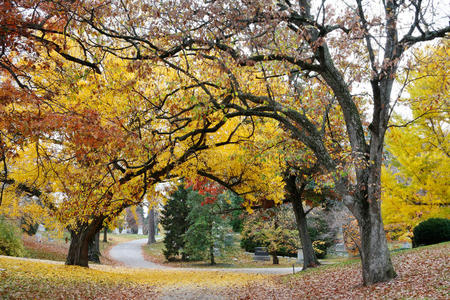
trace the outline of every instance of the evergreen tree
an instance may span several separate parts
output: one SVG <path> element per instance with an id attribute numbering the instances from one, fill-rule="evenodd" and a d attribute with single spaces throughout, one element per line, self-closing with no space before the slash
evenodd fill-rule
<path id="1" fill-rule="evenodd" d="M 166 204 L 161 211 L 161 223 L 165 233 L 164 241 L 165 249 L 163 252 L 167 260 L 173 260 L 177 255 L 181 254 L 182 260 L 186 260 L 184 236 L 189 226 L 187 219 L 189 211 L 187 200 L 188 192 L 189 190 L 185 189 L 183 184 L 180 184 L 177 189 L 169 198 Z"/>
<path id="2" fill-rule="evenodd" d="M 211 265 L 215 265 L 215 259 L 214 248 L 225 249 L 225 236 L 227 232 L 232 232 L 230 227 L 223 216 L 222 211 L 226 205 L 225 198 L 225 194 L 222 194 L 217 197 L 213 196 L 208 193 L 203 195 L 196 191 L 190 191 L 188 194 L 188 204 L 190 208 L 188 218 L 190 225 L 185 235 L 186 250 L 191 260 L 200 260 L 205 258 L 209 258 Z M 214 201 L 209 200 L 214 197 Z"/>

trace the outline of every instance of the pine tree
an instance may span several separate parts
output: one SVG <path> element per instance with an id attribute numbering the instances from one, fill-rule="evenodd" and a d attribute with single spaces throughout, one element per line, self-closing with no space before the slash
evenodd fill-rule
<path id="1" fill-rule="evenodd" d="M 190 209 L 188 216 L 190 225 L 185 235 L 186 252 L 188 253 L 190 259 L 195 260 L 200 260 L 205 258 L 209 258 L 211 266 L 215 264 L 215 253 L 214 248 L 225 248 L 225 233 L 231 232 L 231 228 L 221 213 L 222 207 L 225 207 L 224 194 L 220 195 L 212 201 L 208 200 L 214 197 L 208 193 L 202 194 L 196 191 L 190 191 L 188 194 L 188 202 Z"/>
<path id="2" fill-rule="evenodd" d="M 185 246 L 184 237 L 189 225 L 187 220 L 189 211 L 187 200 L 188 190 L 184 188 L 184 184 L 180 184 L 177 190 L 172 194 L 163 208 L 161 214 L 161 223 L 165 233 L 164 241 L 165 249 L 163 252 L 167 260 L 171 260 L 175 259 L 177 255 L 181 254 L 183 260 L 187 259 L 184 249 Z"/>

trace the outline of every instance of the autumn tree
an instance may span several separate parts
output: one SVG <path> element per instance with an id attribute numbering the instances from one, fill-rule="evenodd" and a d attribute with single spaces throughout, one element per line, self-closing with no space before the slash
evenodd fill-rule
<path id="1" fill-rule="evenodd" d="M 181 82 L 188 82 L 204 95 L 204 104 L 195 106 L 204 114 L 221 111 L 227 119 L 243 116 L 258 116 L 276 119 L 297 139 L 310 148 L 320 165 L 333 179 L 337 193 L 358 220 L 361 232 L 363 278 L 365 285 L 388 280 L 395 276 L 388 251 L 380 212 L 381 168 L 384 138 L 393 106 L 392 87 L 403 57 L 407 50 L 416 44 L 445 36 L 450 27 L 436 23 L 442 10 L 431 2 L 390 0 L 366 3 L 360 0 L 342 7 L 337 3 L 328 6 L 324 1 L 256 1 L 234 2 L 225 1 L 195 2 L 180 0 L 150 5 L 146 2 L 114 1 L 106 5 L 101 2 L 58 1 L 49 6 L 48 2 L 39 2 L 29 8 L 42 13 L 39 18 L 53 8 L 64 26 L 49 26 L 55 23 L 54 15 L 26 26 L 11 29 L 7 37 L 17 35 L 53 48 L 64 57 L 64 39 L 48 40 L 49 36 L 65 37 L 83 45 L 86 50 L 78 61 L 98 71 L 96 57 L 86 53 L 93 49 L 100 49 L 125 59 L 146 62 L 156 60 L 177 71 Z M 341 140 L 342 155 L 349 157 L 344 165 L 328 147 L 334 129 L 327 128 L 327 107 L 337 107 L 345 123 L 346 140 Z M 332 98 L 317 94 L 303 92 L 306 86 L 321 86 L 330 91 Z M 311 109 L 311 103 L 323 102 L 323 109 Z M 261 84 L 254 89 L 249 83 L 259 79 Z M 29 2 L 17 1 L 11 4 L 14 8 Z M 181 121 L 185 119 L 178 115 L 173 120 Z M 362 86 L 368 93 L 358 93 Z M 28 36 L 30 31 L 36 33 L 34 37 Z M 190 58 L 203 63 L 194 63 Z"/>
<path id="2" fill-rule="evenodd" d="M 423 220 L 433 217 L 445 217 L 449 215 L 450 196 L 449 191 L 450 166 L 448 105 L 449 69 L 450 70 L 448 41 L 443 41 L 441 44 L 416 51 L 412 63 L 416 66 L 415 70 L 405 73 L 410 84 L 406 87 L 409 97 L 402 99 L 403 104 L 412 110 L 412 120 L 397 115 L 387 135 L 387 150 L 390 158 L 389 163 L 382 169 L 383 195 L 382 210 L 385 223 L 394 226 L 399 226 L 400 234 L 404 236 L 411 232 L 412 228 Z"/>
<path id="3" fill-rule="evenodd" d="M 290 139 L 286 146 L 284 144 L 284 156 L 287 162 L 287 165 L 283 172 L 286 192 L 284 201 L 292 203 L 292 208 L 294 213 L 298 231 L 302 246 L 303 258 L 303 270 L 320 265 L 315 252 L 309 230 L 307 216 L 316 206 L 325 206 L 327 203 L 327 198 L 334 198 L 335 194 L 330 192 L 332 185 L 331 181 L 327 173 L 320 168 L 312 152 L 294 139 Z M 331 113 L 328 120 L 332 119 L 333 115 Z M 335 138 L 339 139 L 336 135 Z"/>
<path id="4" fill-rule="evenodd" d="M 279 190 L 281 178 L 280 176 L 269 176 L 263 172 L 262 174 L 269 177 L 274 179 L 273 184 L 268 186 L 267 182 L 261 181 L 258 184 L 265 187 L 264 189 L 259 188 L 255 185 L 253 190 L 259 194 L 255 196 L 253 193 L 244 192 L 248 194 L 248 200 L 250 201 L 245 202 L 247 205 L 247 207 L 251 207 L 251 203 L 254 202 L 260 201 L 260 199 L 264 199 L 264 201 L 274 202 L 279 201 L 280 197 L 274 195 L 280 195 Z M 34 30 L 41 33 L 45 34 L 54 35 L 51 37 L 57 41 L 57 37 L 63 33 L 56 30 L 52 30 L 48 31 L 44 27 L 40 26 L 39 28 L 35 28 L 27 27 L 27 30 L 24 29 L 24 32 L 27 31 L 29 35 L 31 33 L 29 32 Z M 82 92 L 85 92 L 86 89 L 83 89 L 83 86 L 91 86 L 85 83 L 87 82 L 86 77 L 89 74 L 85 72 L 86 73 L 79 73 L 74 75 L 79 76 L 77 80 L 81 81 L 81 88 L 76 89 L 72 95 Z M 77 55 L 73 56 L 73 51 L 71 52 L 70 48 L 66 45 L 63 53 L 60 48 L 52 49 L 56 52 L 64 57 L 70 61 L 74 61 L 74 57 Z M 145 95 L 141 92 L 134 90 L 138 94 L 148 101 L 149 97 Z M 50 63 L 44 62 L 45 67 L 50 69 Z M 196 109 L 199 107 L 196 105 L 190 107 L 187 111 L 189 111 L 193 108 Z M 124 168 L 116 163 L 112 165 L 115 168 L 119 167 Z M 193 87 L 202 86 L 197 84 L 197 85 L 187 87 L 190 89 L 195 88 Z M 234 123 L 237 129 L 240 125 L 240 122 Z M 236 132 L 231 130 L 230 129 L 231 126 L 228 126 L 230 131 L 232 135 Z M 23 85 L 20 80 L 16 82 L 21 86 Z M 183 89 L 176 88 L 175 93 Z M 97 73 L 99 70 L 97 66 L 94 69 Z M 266 196 L 260 192 L 265 190 Z M 28 61 L 26 66 L 31 65 L 30 61 Z M 21 71 L 27 68 L 21 66 L 24 68 L 22 69 L 16 68 Z M 44 39 L 37 39 L 44 43 Z M 97 89 L 98 88 L 106 88 L 98 85 Z M 180 118 L 183 123 L 186 119 Z M 258 168 L 258 165 L 255 165 L 254 168 Z M 197 131 L 193 134 L 201 133 Z M 266 168 L 268 167 L 270 168 L 269 164 L 267 164 Z M 172 121 L 177 121 L 177 119 L 173 119 Z M 205 112 L 200 111 L 201 113 L 205 114 Z M 17 76 L 13 78 L 17 80 Z M 170 92 L 167 96 L 171 96 Z M 128 179 L 134 178 L 130 176 Z M 48 44 L 46 41 L 44 44 Z M 88 66 L 94 66 L 88 64 Z M 89 78 L 93 78 L 91 75 Z M 163 101 L 165 102 L 167 97 Z M 190 101 L 192 102 L 192 96 Z M 196 113 L 198 115 L 198 109 Z M 171 120 L 168 117 L 167 120 Z M 272 160 L 266 160 L 269 162 Z M 255 172 L 256 175 L 259 172 Z M 85 64 L 82 63 L 82 65 L 87 65 Z M 123 88 L 121 91 L 124 92 Z M 21 37 L 26 37 L 25 35 Z M 51 44 L 54 46 L 56 44 Z M 172 105 L 171 109 L 174 107 Z M 182 128 L 186 125 L 182 125 L 184 126 L 180 128 Z M 86 94 L 89 95 L 89 92 Z M 84 97 L 80 97 L 83 99 Z M 195 97 L 193 99 L 196 100 Z M 267 196 L 271 194 L 271 196 Z M 36 36 L 33 37 L 36 38 Z M 221 125 L 221 123 L 218 124 Z"/>
<path id="5" fill-rule="evenodd" d="M 25 183 L 46 192 L 42 199 L 50 214 L 71 232 L 71 244 L 66 263 L 87 266 L 88 245 L 98 231 L 126 208 L 140 203 L 152 190 L 156 183 L 163 181 L 166 176 L 191 158 L 196 151 L 233 142 L 233 131 L 221 133 L 209 138 L 207 133 L 215 133 L 225 124 L 212 118 L 207 120 L 199 119 L 192 106 L 173 97 L 168 101 L 167 97 L 177 93 L 191 97 L 190 92 L 171 86 L 167 92 L 164 84 L 176 71 L 147 73 L 153 79 L 138 85 L 139 66 L 125 63 L 113 58 L 106 59 L 109 69 L 101 76 L 78 65 L 60 59 L 51 52 L 42 54 L 42 60 L 28 71 L 34 86 L 33 96 L 36 102 L 7 102 L 3 108 L 5 113 L 15 106 L 18 118 L 10 118 L 10 123 L 3 123 L 5 129 L 21 128 L 20 136 L 26 136 L 23 148 L 30 152 L 31 157 L 23 151 L 16 151 L 11 159 L 14 170 L 13 182 L 17 184 Z M 178 115 L 181 111 L 184 121 L 171 121 L 172 114 Z M 161 101 L 160 105 L 154 107 L 147 97 Z M 162 99 L 158 96 L 163 89 L 169 96 Z M 69 50 L 76 54 L 81 49 L 74 47 Z M 33 121 L 25 127 L 27 117 Z M 10 131 L 10 137 L 19 131 Z"/>
<path id="6" fill-rule="evenodd" d="M 445 36 L 450 27 L 434 23 L 433 16 L 439 12 L 434 5 L 426 5 L 435 9 L 427 10 L 421 1 L 398 2 L 391 0 L 367 4 L 360 0 L 343 8 L 304 0 L 294 3 L 290 1 L 255 1 L 239 2 L 219 1 L 193 3 L 181 0 L 155 6 L 133 2 L 118 2 L 106 9 L 103 5 L 91 4 L 73 8 L 69 25 L 74 25 L 67 32 L 74 35 L 88 28 L 96 34 L 102 35 L 104 39 L 92 40 L 90 45 L 115 52 L 104 40 L 119 39 L 123 44 L 120 49 L 129 48 L 126 59 L 142 60 L 158 59 L 200 84 L 200 89 L 209 95 L 208 103 L 216 110 L 225 110 L 227 118 L 255 115 L 277 119 L 294 136 L 312 150 L 322 168 L 332 175 L 337 193 L 358 220 L 362 238 L 362 256 L 363 278 L 365 285 L 388 280 L 395 276 L 385 238 L 380 206 L 380 178 L 384 138 L 393 105 L 392 87 L 405 50 L 418 43 Z M 325 106 L 338 106 L 345 122 L 347 139 L 344 145 L 351 158 L 351 163 L 344 166 L 337 162 L 327 147 L 324 136 L 332 135 L 326 126 L 327 109 L 317 112 L 308 109 L 312 99 L 321 99 Z M 205 82 L 205 77 L 190 65 L 182 65 L 183 57 L 194 53 L 220 75 L 215 81 Z M 313 93 L 306 95 L 301 88 L 308 84 L 323 85 L 333 93 L 334 97 L 322 99 Z M 283 93 L 274 83 L 281 77 L 295 79 L 290 94 Z M 247 74 L 261 80 L 260 88 L 252 91 L 246 83 Z M 135 28 L 145 19 L 171 20 L 163 25 L 159 22 L 149 22 L 142 31 Z M 167 43 L 157 43 L 151 36 L 165 37 L 171 40 Z M 364 85 L 369 93 L 356 94 L 357 85 Z M 211 90 L 226 89 L 220 96 Z M 108 16 L 112 16 L 120 22 L 108 22 Z M 219 88 L 217 81 L 222 78 Z M 130 11 L 140 12 L 133 15 Z"/>
<path id="7" fill-rule="evenodd" d="M 283 131 L 276 122 L 257 118 L 253 118 L 253 123 L 243 123 L 237 133 L 241 138 L 239 144 L 231 145 L 210 151 L 205 151 L 200 154 L 191 162 L 193 170 L 187 176 L 195 176 L 196 173 L 214 180 L 243 198 L 243 205 L 250 213 L 256 209 L 265 209 L 288 202 L 293 204 L 292 208 L 296 217 L 295 220 L 302 245 L 304 269 L 320 265 L 316 257 L 307 225 L 307 214 L 316 206 L 327 204 L 325 199 L 336 196 L 330 190 L 331 180 L 327 174 L 322 172 L 315 160 L 313 153 Z M 339 116 L 330 109 L 329 122 L 335 127 L 339 126 Z M 229 126 L 237 120 L 230 120 L 225 127 Z M 335 132 L 334 139 L 340 139 L 339 133 Z M 190 169 L 184 167 L 184 172 Z"/>
<path id="8" fill-rule="evenodd" d="M 283 131 L 276 122 L 254 118 L 252 123 L 255 129 L 243 124 L 239 132 L 243 137 L 238 145 L 231 145 L 210 151 L 206 151 L 196 157 L 193 173 L 197 173 L 216 181 L 229 189 L 244 199 L 243 205 L 250 213 L 256 209 L 266 209 L 284 203 L 293 203 L 292 208 L 296 217 L 295 220 L 302 245 L 304 269 L 320 265 L 315 255 L 307 224 L 307 214 L 316 206 L 327 204 L 325 199 L 336 196 L 330 192 L 331 180 L 327 174 L 322 172 L 315 160 L 313 153 Z M 339 116 L 330 109 L 329 122 L 335 127 L 339 126 Z M 246 129 L 251 129 L 252 135 L 244 138 Z M 335 139 L 340 139 L 339 133 L 335 132 Z M 234 120 L 227 122 L 232 124 Z"/>
<path id="9" fill-rule="evenodd" d="M 126 219 L 127 227 L 131 232 L 133 234 L 137 234 L 138 232 L 138 218 L 136 214 L 136 210 L 130 207 L 126 209 Z"/>
<path id="10" fill-rule="evenodd" d="M 35 94 L 35 86 L 28 71 L 35 70 L 37 62 L 41 60 L 42 46 L 57 53 L 62 58 L 91 67 L 97 72 L 101 72 L 95 64 L 88 62 L 89 58 L 80 59 L 67 52 L 67 47 L 59 45 L 56 41 L 35 30 L 41 27 L 47 32 L 61 33 L 68 16 L 64 11 L 57 11 L 57 2 L 47 1 L 42 2 L 34 1 L 13 1 L 5 0 L 0 2 L 0 99 L 0 126 L 1 130 L 0 145 L 0 157 L 2 170 L 0 180 L 1 184 L 0 191 L 0 206 L 6 196 L 5 192 L 6 186 L 14 183 L 14 179 L 10 178 L 9 160 L 17 155 L 17 150 L 28 142 L 32 134 L 38 131 L 45 132 L 47 128 L 50 132 L 52 126 L 43 126 L 43 120 L 49 120 L 55 117 L 41 110 L 37 116 L 34 111 L 25 111 L 22 107 L 37 107 L 41 101 L 46 101 L 40 96 Z M 18 104 L 22 109 L 10 109 Z M 86 48 L 85 55 L 90 51 Z"/>
<path id="11" fill-rule="evenodd" d="M 278 255 L 288 255 L 292 256 L 296 255 L 300 245 L 299 240 L 299 234 L 293 221 L 294 217 L 291 208 L 284 205 L 265 210 L 259 210 L 253 214 L 247 216 L 245 220 L 243 228 L 241 245 L 248 251 L 251 250 L 252 246 L 262 246 L 267 247 L 268 252 L 272 257 L 273 264 L 279 264 Z"/>
<path id="12" fill-rule="evenodd" d="M 300 238 L 302 243 L 303 261 L 303 269 L 314 267 L 320 265 L 313 248 L 312 241 L 310 235 L 308 231 L 307 219 L 307 215 L 310 210 L 305 210 L 303 203 L 305 189 L 309 181 L 303 181 L 302 174 L 299 176 L 294 173 L 289 173 L 285 175 L 286 188 L 287 192 L 287 198 L 292 204 Z M 298 181 L 300 176 L 300 184 Z"/>

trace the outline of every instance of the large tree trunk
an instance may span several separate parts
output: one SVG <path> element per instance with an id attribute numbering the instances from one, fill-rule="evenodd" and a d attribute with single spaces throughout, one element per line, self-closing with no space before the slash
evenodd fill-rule
<path id="1" fill-rule="evenodd" d="M 360 232 L 361 245 L 360 250 L 363 274 L 363 281 L 364 285 L 369 285 L 374 283 L 387 281 L 396 277 L 396 275 L 391 261 L 381 215 L 381 204 L 379 192 L 380 184 L 378 184 L 378 188 L 374 188 L 373 181 L 369 180 L 364 184 L 358 185 L 359 191 L 353 200 L 343 200 L 358 221 Z M 367 178 L 370 178 L 369 172 L 370 167 L 366 171 Z"/>
<path id="2" fill-rule="evenodd" d="M 365 285 L 386 281 L 396 277 L 390 257 L 381 214 L 381 168 L 384 132 L 381 127 L 378 132 L 373 132 L 372 139 L 370 145 L 370 157 L 371 165 L 367 168 L 360 170 L 361 173 L 360 178 L 367 178 L 367 181 L 360 180 L 361 184 L 367 182 L 365 185 L 360 185 L 359 199 L 355 215 L 358 220 L 361 238 L 361 257 L 363 273 L 363 281 Z"/>
<path id="3" fill-rule="evenodd" d="M 76 265 L 81 266 L 88 267 L 88 252 L 89 244 L 86 231 L 77 232 L 70 230 L 71 237 L 69 249 L 66 260 L 66 265 Z"/>
<path id="4" fill-rule="evenodd" d="M 155 213 L 154 209 L 152 209 L 148 211 L 148 240 L 147 244 L 151 244 L 156 242 L 155 235 L 156 235 L 155 224 Z"/>
<path id="5" fill-rule="evenodd" d="M 289 198 L 292 203 L 297 225 L 302 246 L 303 258 L 303 270 L 320 265 L 313 248 L 312 243 L 307 226 L 306 214 L 304 210 L 301 197 L 304 187 L 304 185 L 300 191 L 297 187 L 296 180 L 296 175 L 285 175 L 286 190 Z"/>
<path id="6" fill-rule="evenodd" d="M 88 255 L 89 261 L 100 264 L 100 255 L 101 257 L 100 248 L 100 231 L 98 231 L 95 235 L 91 242 L 90 241 L 89 246 Z"/>
<path id="7" fill-rule="evenodd" d="M 71 235 L 71 239 L 69 249 L 66 260 L 66 265 L 76 265 L 86 267 L 88 267 L 89 255 L 89 244 L 95 237 L 96 233 L 100 231 L 103 223 L 104 217 L 97 217 L 89 224 L 84 223 L 78 225 L 76 229 L 68 228 Z"/>
<path id="8" fill-rule="evenodd" d="M 360 229 L 361 239 L 361 247 L 360 251 L 363 271 L 363 281 L 365 285 L 381 282 L 394 278 L 396 275 L 392 265 L 385 235 L 383 223 L 381 218 L 380 203 L 378 202 L 372 205 L 362 212 L 366 216 L 358 220 Z"/>
<path id="9" fill-rule="evenodd" d="M 366 144 L 363 128 L 356 106 L 342 76 L 333 64 L 327 46 L 320 47 L 324 53 L 322 63 L 326 66 L 321 74 L 335 93 L 343 112 L 353 153 L 359 162 L 355 165 L 357 185 L 353 188 L 347 179 L 335 179 L 336 187 L 346 205 L 357 219 L 360 227 L 361 241 L 361 254 L 364 286 L 393 279 L 396 275 L 391 262 L 381 216 L 381 209 L 380 205 L 381 197 L 381 170 L 384 136 L 389 118 L 389 102 L 394 76 L 385 75 L 381 82 L 378 78 L 371 81 L 373 90 L 374 104 L 373 120 L 369 127 L 370 131 L 370 144 Z M 335 169 L 331 161 L 325 165 L 330 172 Z M 388 68 L 395 68 L 395 64 Z"/>

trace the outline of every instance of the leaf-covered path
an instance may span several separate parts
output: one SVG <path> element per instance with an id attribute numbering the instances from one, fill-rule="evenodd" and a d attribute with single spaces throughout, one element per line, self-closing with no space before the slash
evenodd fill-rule
<path id="1" fill-rule="evenodd" d="M 268 274 L 293 274 L 293 268 L 202 268 L 175 268 L 153 263 L 145 260 L 142 254 L 142 246 L 147 242 L 146 238 L 132 241 L 119 244 L 111 248 L 109 254 L 111 258 L 123 264 L 128 267 L 134 268 L 157 269 L 183 270 L 188 271 L 202 270 L 203 271 L 217 271 L 234 272 L 245 273 Z M 301 270 L 301 268 L 295 268 L 296 272 Z"/>

